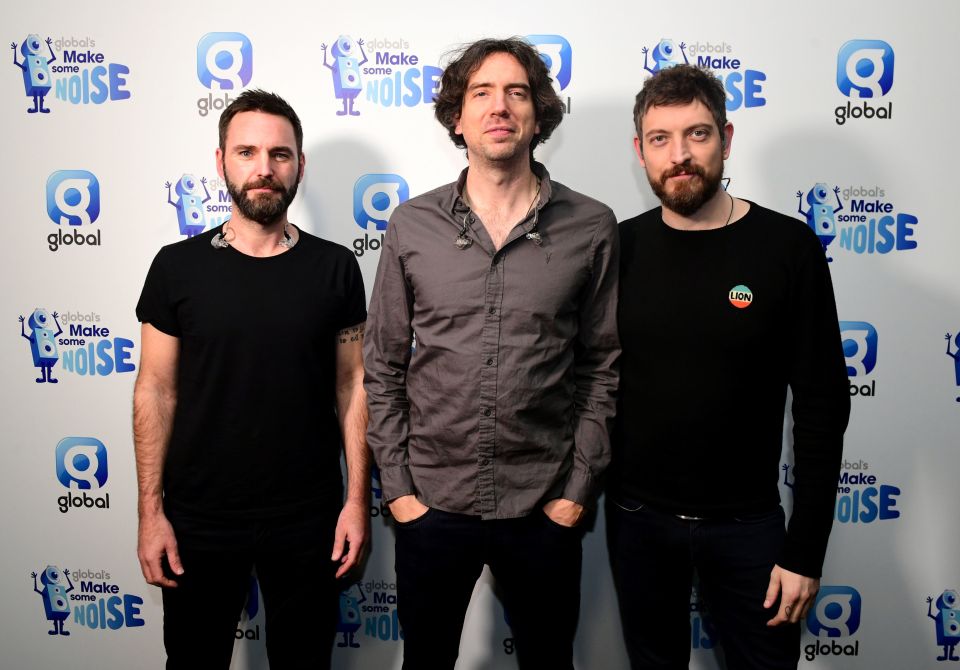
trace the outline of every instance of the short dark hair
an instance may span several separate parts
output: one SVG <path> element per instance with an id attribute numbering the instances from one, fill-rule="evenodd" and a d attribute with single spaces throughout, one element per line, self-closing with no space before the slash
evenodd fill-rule
<path id="1" fill-rule="evenodd" d="M 725 147 L 726 137 L 723 131 L 727 123 L 726 112 L 726 93 L 720 80 L 708 70 L 685 64 L 681 64 L 662 69 L 646 80 L 641 90 L 637 95 L 633 112 L 635 127 L 642 146 L 642 117 L 652 106 L 665 106 L 687 104 L 697 100 L 704 104 L 712 114 L 719 130 L 721 139 L 721 145 Z"/>
<path id="2" fill-rule="evenodd" d="M 505 39 L 483 39 L 464 46 L 448 54 L 452 59 L 445 69 L 441 81 L 440 91 L 435 97 L 435 116 L 447 130 L 452 141 L 458 148 L 467 148 L 463 136 L 455 132 L 468 82 L 487 57 L 496 53 L 506 53 L 516 58 L 526 72 L 535 109 L 535 118 L 541 130 L 532 138 L 530 146 L 531 155 L 535 146 L 546 141 L 562 120 L 564 112 L 563 105 L 553 86 L 547 67 L 535 48 L 518 36 Z"/>
<path id="3" fill-rule="evenodd" d="M 301 122 L 293 108 L 279 95 L 259 89 L 252 89 L 244 91 L 225 108 L 220 117 L 219 124 L 219 145 L 222 152 L 226 150 L 225 144 L 228 127 L 234 116 L 242 112 L 257 111 L 284 117 L 292 124 L 296 140 L 298 154 L 302 153 L 303 133 Z"/>

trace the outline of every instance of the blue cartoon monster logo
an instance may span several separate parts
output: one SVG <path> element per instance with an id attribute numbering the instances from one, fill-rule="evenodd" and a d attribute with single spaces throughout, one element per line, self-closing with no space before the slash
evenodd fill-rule
<path id="1" fill-rule="evenodd" d="M 178 195 L 178 201 L 173 201 L 171 191 L 171 182 L 164 182 L 168 192 L 168 203 L 176 208 L 177 212 L 180 234 L 187 237 L 191 237 L 204 231 L 206 224 L 202 205 L 211 199 L 206 183 L 206 177 L 202 178 L 198 181 L 192 174 L 184 174 L 177 183 L 175 189 Z M 203 197 L 200 190 L 201 185 L 203 189 Z"/>
<path id="2" fill-rule="evenodd" d="M 337 646 L 341 648 L 357 648 L 361 645 L 354 639 L 362 624 L 360 604 L 364 602 L 366 598 L 359 583 L 356 583 L 340 593 L 339 600 L 339 610 L 337 628 L 337 632 L 343 635 L 342 640 L 337 642 Z"/>
<path id="3" fill-rule="evenodd" d="M 942 646 L 943 654 L 937 657 L 937 661 L 960 661 L 955 649 L 960 641 L 960 597 L 956 591 L 947 589 L 936 599 L 937 615 L 932 614 L 933 597 L 927 597 L 928 609 L 927 616 L 935 621 L 937 645 Z"/>
<path id="4" fill-rule="evenodd" d="M 332 74 L 335 97 L 343 102 L 343 109 L 335 112 L 339 116 L 349 115 L 356 116 L 361 112 L 354 110 L 354 101 L 360 93 L 362 89 L 360 74 L 360 67 L 368 61 L 363 48 L 363 39 L 355 41 L 349 36 L 341 34 L 332 47 L 333 64 L 328 63 L 327 54 L 327 44 L 320 44 L 324 57 L 324 66 L 331 70 Z M 362 59 L 358 63 L 357 56 L 358 52 Z"/>
<path id="5" fill-rule="evenodd" d="M 958 388 L 960 388 L 960 333 L 958 333 L 954 341 L 956 346 L 955 351 L 951 353 L 951 334 L 948 333 L 944 336 L 947 342 L 946 355 L 953 359 L 955 371 L 955 381 Z M 957 396 L 955 401 L 960 402 L 960 396 Z"/>
<path id="6" fill-rule="evenodd" d="M 53 629 L 47 632 L 51 635 L 57 635 L 70 636 L 69 632 L 64 629 L 64 624 L 70 613 L 69 601 L 66 595 L 75 588 L 69 577 L 69 572 L 66 568 L 62 572 L 55 566 L 48 566 L 39 577 L 43 588 L 38 588 L 36 571 L 31 573 L 34 584 L 34 591 L 40 595 L 43 601 L 46 620 L 53 622 Z M 65 589 L 61 575 L 66 579 L 67 586 Z"/>
<path id="7" fill-rule="evenodd" d="M 52 38 L 48 37 L 45 41 L 50 57 L 46 57 L 42 52 L 43 43 L 37 34 L 30 34 L 19 47 L 23 57 L 23 61 L 18 63 L 16 54 L 17 46 L 16 42 L 10 43 L 13 51 L 13 64 L 22 70 L 26 97 L 33 97 L 33 108 L 27 109 L 28 113 L 49 113 L 50 109 L 44 107 L 43 102 L 45 96 L 50 92 L 52 85 L 49 65 L 57 59 L 52 48 Z"/>
<path id="8" fill-rule="evenodd" d="M 644 69 L 654 75 L 661 70 L 680 64 L 689 64 L 685 49 L 686 45 L 682 41 L 679 45 L 679 52 L 674 40 L 663 38 L 654 49 L 652 55 L 654 63 L 653 68 L 649 67 L 648 60 L 648 48 L 644 46 L 641 50 L 644 56 Z M 682 54 L 683 60 L 679 60 Z"/>
<path id="9" fill-rule="evenodd" d="M 28 323 L 31 329 L 31 335 L 26 335 L 24 325 L 25 318 L 20 314 L 21 335 L 30 342 L 34 366 L 41 369 L 41 376 L 36 379 L 36 383 L 56 383 L 60 381 L 52 377 L 52 369 L 59 357 L 56 339 L 63 331 L 57 320 L 58 312 L 53 312 L 52 316 L 44 309 L 37 307 L 29 318 Z M 51 329 L 51 323 L 55 324 L 57 328 L 56 333 Z"/>
<path id="10" fill-rule="evenodd" d="M 817 235 L 821 242 L 825 255 L 829 244 L 836 238 L 836 224 L 835 215 L 844 208 L 839 196 L 840 187 L 835 185 L 833 192 L 839 206 L 835 209 L 827 203 L 829 192 L 827 185 L 823 183 L 817 183 L 807 192 L 806 199 L 811 208 L 805 213 L 802 204 L 803 192 L 799 190 L 796 195 L 800 201 L 798 205 L 798 212 L 805 217 L 808 225 Z M 827 256 L 828 263 L 833 260 L 828 254 Z"/>

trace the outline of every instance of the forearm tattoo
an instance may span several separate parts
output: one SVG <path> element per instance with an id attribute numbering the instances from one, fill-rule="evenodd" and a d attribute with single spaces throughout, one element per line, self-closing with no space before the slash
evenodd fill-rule
<path id="1" fill-rule="evenodd" d="M 365 324 L 359 324 L 359 325 L 338 331 L 337 337 L 340 344 L 346 344 L 352 342 L 362 342 L 365 328 Z"/>

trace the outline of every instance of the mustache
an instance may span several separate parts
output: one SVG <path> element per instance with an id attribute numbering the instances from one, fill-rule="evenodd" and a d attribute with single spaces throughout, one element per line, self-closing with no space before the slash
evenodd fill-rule
<path id="1" fill-rule="evenodd" d="M 665 171 L 661 176 L 661 183 L 665 184 L 667 179 L 685 174 L 690 175 L 695 175 L 701 178 L 706 178 L 706 172 L 702 166 L 697 165 L 687 162 L 673 167 Z"/>
<path id="2" fill-rule="evenodd" d="M 258 189 L 268 188 L 277 191 L 283 192 L 285 190 L 282 184 L 278 180 L 267 178 L 262 178 L 246 183 L 244 186 L 244 191 Z"/>

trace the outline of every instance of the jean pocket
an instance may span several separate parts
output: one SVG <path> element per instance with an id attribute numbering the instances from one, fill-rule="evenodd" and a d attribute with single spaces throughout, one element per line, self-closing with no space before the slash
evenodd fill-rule
<path id="1" fill-rule="evenodd" d="M 394 516 L 394 523 L 397 528 L 410 528 L 418 525 L 434 512 L 434 508 L 430 507 L 427 507 L 426 511 L 419 516 L 404 522 L 397 521 Z"/>
<path id="2" fill-rule="evenodd" d="M 573 526 L 567 526 L 554 521 L 542 507 L 538 509 L 540 515 L 550 527 L 560 530 L 560 531 L 569 533 L 580 532 L 583 525 L 582 520 Z"/>

